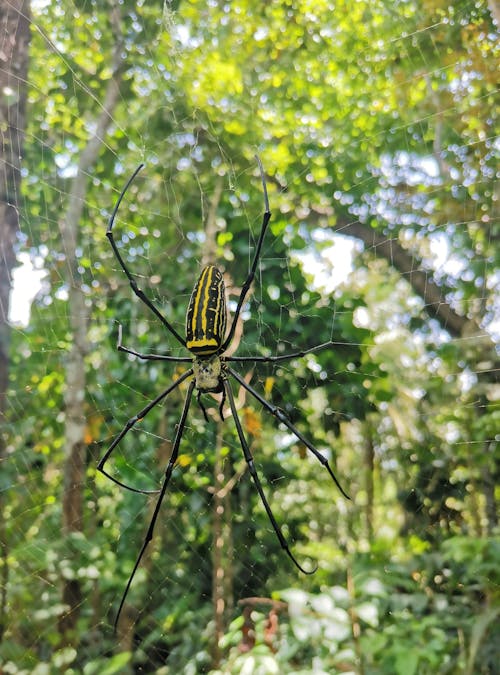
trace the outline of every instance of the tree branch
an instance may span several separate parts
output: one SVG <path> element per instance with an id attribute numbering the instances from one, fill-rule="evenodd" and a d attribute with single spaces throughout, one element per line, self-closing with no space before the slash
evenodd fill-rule
<path id="1" fill-rule="evenodd" d="M 494 340 L 476 321 L 455 311 L 447 297 L 453 290 L 437 284 L 432 277 L 432 272 L 424 269 L 420 258 L 406 250 L 396 238 L 389 238 L 370 227 L 358 221 L 349 222 L 346 218 L 338 218 L 333 225 L 327 225 L 336 232 L 359 239 L 376 256 L 384 259 L 409 283 L 413 290 L 424 302 L 424 308 L 429 317 L 436 319 L 444 330 L 448 332 L 452 338 L 468 340 L 465 356 L 469 362 L 474 363 L 473 368 L 479 374 L 483 374 L 488 381 L 498 381 L 499 373 L 499 361 Z M 311 214 L 324 226 L 325 214 L 312 210 Z"/>

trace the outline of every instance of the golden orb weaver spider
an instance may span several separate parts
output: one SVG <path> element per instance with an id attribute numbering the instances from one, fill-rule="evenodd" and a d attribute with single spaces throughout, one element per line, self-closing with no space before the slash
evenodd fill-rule
<path id="1" fill-rule="evenodd" d="M 260 158 L 256 156 L 263 190 L 265 210 L 259 236 L 250 269 L 241 291 L 229 330 L 226 335 L 227 310 L 223 277 L 219 269 L 211 264 L 205 267 L 194 287 L 186 313 L 186 338 L 182 337 L 139 287 L 120 254 L 112 232 L 114 221 L 122 200 L 130 185 L 144 165 L 139 165 L 126 184 L 118 198 L 108 223 L 106 234 L 118 263 L 128 279 L 133 292 L 156 316 L 177 341 L 190 352 L 191 356 L 180 357 L 155 354 L 144 354 L 123 346 L 121 324 L 119 328 L 117 349 L 142 359 L 180 363 L 190 362 L 192 366 L 127 422 L 98 463 L 97 469 L 116 484 L 135 493 L 146 494 L 159 494 L 145 538 L 120 602 L 114 625 L 116 629 L 128 592 L 145 551 L 152 538 L 159 512 L 176 463 L 193 393 L 196 387 L 198 403 L 207 421 L 208 417 L 200 396 L 205 393 L 223 393 L 220 408 L 221 420 L 223 404 L 227 398 L 245 460 L 263 505 L 281 546 L 298 569 L 305 574 L 313 574 L 317 568 L 307 571 L 296 560 L 272 512 L 262 487 L 239 417 L 229 379 L 229 375 L 306 446 L 326 469 L 344 497 L 349 498 L 337 479 L 326 458 L 288 419 L 283 411 L 263 398 L 229 363 L 277 363 L 297 358 L 332 347 L 335 343 L 330 341 L 305 350 L 278 356 L 224 356 L 234 337 L 237 322 L 246 297 L 254 278 L 267 228 L 271 217 L 265 176 Z M 160 490 L 144 490 L 128 486 L 103 469 L 113 451 L 129 431 L 173 391 L 191 377 L 177 429 L 170 457 Z"/>

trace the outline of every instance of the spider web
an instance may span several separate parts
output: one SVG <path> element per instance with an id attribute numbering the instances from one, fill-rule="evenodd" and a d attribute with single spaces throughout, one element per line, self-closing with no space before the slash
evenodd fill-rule
<path id="1" fill-rule="evenodd" d="M 352 178 L 333 199 L 340 213 L 348 214 L 349 199 L 355 204 L 343 229 L 324 205 L 321 179 L 318 199 L 303 187 L 317 180 L 314 155 L 280 175 L 277 167 L 287 166 L 265 124 L 261 137 L 253 140 L 265 166 L 273 215 L 256 277 L 235 341 L 239 354 L 277 355 L 333 340 L 338 346 L 324 354 L 286 363 L 237 368 L 256 390 L 281 408 L 330 459 L 343 486 L 356 497 L 354 505 L 344 501 L 319 463 L 245 392 L 232 385 L 265 492 L 295 554 L 307 564 L 327 559 L 318 583 L 296 578 L 276 540 L 249 477 L 231 418 L 220 424 L 217 401 L 206 398 L 212 423 L 208 425 L 193 398 L 176 469 L 150 546 L 135 577 L 128 600 L 152 634 L 168 633 L 170 623 L 183 626 L 187 637 L 168 654 L 161 652 L 159 639 L 137 649 L 137 663 L 173 663 L 189 672 L 205 672 L 208 655 L 200 649 L 202 666 L 193 665 L 191 635 L 203 625 L 203 643 L 209 646 L 213 625 L 213 532 L 217 489 L 231 492 L 220 527 L 226 546 L 239 547 L 222 553 L 227 575 L 234 564 L 240 579 L 232 579 L 236 599 L 292 587 L 313 592 L 330 585 L 356 545 L 361 554 L 370 549 L 359 512 L 368 495 L 359 475 L 369 427 L 378 478 L 372 516 L 380 542 L 391 542 L 427 508 L 432 491 L 451 465 L 457 489 L 444 495 L 445 507 L 427 527 L 485 532 L 486 522 L 474 522 L 474 495 L 468 494 L 468 478 L 485 479 L 481 469 L 450 461 L 453 454 L 480 456 L 479 446 L 492 452 L 497 435 L 489 418 L 467 437 L 462 431 L 475 408 L 480 420 L 493 400 L 479 358 L 467 360 L 473 347 L 499 337 L 500 328 L 490 241 L 472 262 L 453 240 L 489 216 L 486 171 L 474 189 L 455 195 L 463 201 L 462 217 L 430 231 L 444 150 L 416 157 L 412 149 L 395 151 L 391 144 L 369 177 Z M 42 128 L 29 121 L 18 259 L 32 262 L 16 274 L 12 306 L 14 356 L 11 368 L 7 457 L 3 492 L 11 545 L 8 596 L 8 650 L 2 655 L 4 672 L 22 672 L 25 663 L 47 662 L 60 667 L 77 659 L 75 650 L 57 643 L 61 583 L 74 577 L 82 583 L 81 617 L 86 628 L 106 635 L 86 642 L 83 663 L 104 663 L 110 650 L 119 651 L 109 629 L 123 588 L 113 581 L 114 574 L 126 580 L 151 518 L 154 500 L 120 490 L 91 469 L 126 422 L 183 371 L 181 367 L 142 361 L 113 351 L 120 322 L 125 346 L 147 353 L 186 354 L 151 313 L 133 298 L 128 284 L 105 241 L 104 232 L 113 205 L 136 163 L 147 164 L 123 199 L 115 227 L 117 241 L 140 285 L 182 335 L 185 309 L 200 265 L 216 261 L 226 273 L 230 309 L 234 308 L 260 229 L 264 201 L 257 168 L 247 141 L 237 146 L 238 132 L 226 133 L 221 116 L 239 116 L 214 98 L 214 112 L 208 113 L 201 75 L 184 101 L 172 94 L 165 63 L 176 63 L 186 83 L 185 60 L 197 48 L 208 64 L 209 44 L 197 44 L 196 7 L 129 8 L 127 17 L 143 51 L 135 76 L 136 97 L 130 96 L 130 80 L 122 80 L 120 98 L 131 106 L 129 119 L 116 110 L 101 152 L 107 157 L 90 172 L 76 263 L 83 284 L 88 320 L 87 388 L 81 401 L 86 419 L 88 479 L 84 498 L 83 537 L 73 536 L 70 551 L 60 532 L 66 452 L 64 399 L 67 357 L 72 340 L 67 321 L 73 311 L 59 218 L 69 200 L 83 133 L 92 129 L 91 107 L 80 117 L 78 105 L 91 92 L 98 111 L 105 102 L 88 81 L 91 64 L 78 52 L 71 55 L 58 8 L 46 19 L 47 3 L 33 3 L 33 39 L 46 48 L 51 67 L 64 66 L 69 123 L 57 117 L 57 92 L 41 92 L 41 75 L 30 73 L 31 109 L 50 111 Z M 157 488 L 170 453 L 185 390 L 182 386 L 129 433 L 109 465 L 114 474 L 137 487 Z M 397 274 L 397 246 L 402 239 L 415 262 L 412 272 L 434 270 L 434 278 L 456 291 L 445 297 L 451 306 L 485 318 L 480 335 L 451 337 L 439 320 L 428 318 L 430 303 L 409 288 L 409 274 Z M 401 13 L 401 56 L 416 64 L 408 89 L 418 89 L 447 67 L 437 65 L 448 53 L 440 32 L 470 16 L 466 4 L 416 33 L 404 30 L 412 23 Z M 379 256 L 380 242 L 349 237 L 351 223 L 376 212 L 387 225 L 383 235 L 394 242 L 394 260 Z M 442 459 L 432 447 L 427 456 L 433 468 L 405 490 L 397 484 L 404 461 L 417 471 L 424 459 L 424 433 L 429 444 L 441 442 Z M 90 16 L 90 4 L 69 5 L 85 38 L 75 37 L 75 45 L 94 42 L 100 34 L 109 50 L 112 40 L 81 17 Z M 363 146 L 378 143 L 378 132 L 362 129 L 348 150 L 355 156 Z M 404 124 L 408 139 L 427 124 L 427 112 Z M 200 18 L 211 32 L 218 4 L 212 2 Z M 452 91 L 449 116 L 463 109 L 458 91 Z M 475 297 L 465 294 L 469 273 L 475 276 L 479 290 Z M 41 284 L 28 322 L 25 312 L 38 280 Z M 258 42 L 267 39 L 271 27 L 263 23 L 253 37 Z M 471 173 L 455 186 L 457 191 L 474 183 Z M 227 8 L 221 12 L 219 41 L 223 40 Z M 400 185 L 425 186 L 405 196 Z M 498 149 L 498 138 L 488 138 L 491 155 Z M 481 562 L 467 573 L 485 576 Z M 371 60 L 368 51 L 357 54 L 361 65 Z M 308 122 L 306 111 L 295 123 L 303 129 Z M 387 579 L 397 571 L 389 566 L 379 576 Z M 284 138 L 298 130 L 289 121 Z M 448 152 L 466 152 L 449 141 Z M 160 593 L 168 610 L 157 609 Z M 312 140 L 318 131 L 309 119 Z"/>

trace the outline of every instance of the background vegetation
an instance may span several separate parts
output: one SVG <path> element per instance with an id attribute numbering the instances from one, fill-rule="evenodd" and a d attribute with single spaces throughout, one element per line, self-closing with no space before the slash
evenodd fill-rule
<path id="1" fill-rule="evenodd" d="M 499 324 L 498 7 L 483 1 L 404 1 L 162 2 L 23 1 L 0 2 L 6 45 L 14 45 L 2 87 L 4 206 L 19 217 L 2 234 L 3 273 L 10 274 L 9 246 L 45 273 L 27 325 L 9 325 L 2 299 L 2 374 L 10 378 L 2 391 L 0 664 L 3 673 L 358 673 L 362 674 L 493 673 L 500 660 L 498 643 L 500 544 L 498 536 Z M 237 346 L 239 354 L 278 354 L 333 340 L 337 348 L 281 365 L 239 369 L 242 375 L 285 413 L 332 461 L 351 502 L 344 499 L 315 458 L 242 391 L 237 392 L 239 408 L 265 489 L 300 561 L 320 566 L 314 576 L 301 576 L 280 549 L 248 474 L 231 418 L 221 423 L 209 398 L 210 424 L 193 404 L 177 468 L 152 543 L 132 586 L 116 635 L 112 628 L 118 603 L 143 540 L 155 501 L 123 491 L 95 470 L 98 460 L 127 420 L 183 371 L 116 352 L 117 326 L 122 323 L 125 345 L 143 352 L 182 353 L 157 320 L 133 296 L 104 235 L 116 197 L 139 162 L 147 164 L 124 199 L 116 225 L 117 242 L 140 283 L 181 333 L 192 286 L 202 263 L 215 260 L 224 269 L 232 303 L 245 277 L 262 218 L 263 196 L 254 154 L 258 152 L 265 167 L 273 216 Z M 129 434 L 112 461 L 114 475 L 139 487 L 154 488 L 161 482 L 185 390 L 181 387 Z M 4 235 L 18 230 L 14 246 Z"/>

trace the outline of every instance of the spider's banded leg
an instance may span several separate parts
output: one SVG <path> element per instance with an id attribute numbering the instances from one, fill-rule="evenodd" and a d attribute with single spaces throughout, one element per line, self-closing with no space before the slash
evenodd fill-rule
<path id="1" fill-rule="evenodd" d="M 242 449 L 251 475 L 269 519 L 276 534 L 281 546 L 298 569 L 305 574 L 313 574 L 317 569 L 317 565 L 312 571 L 307 571 L 300 565 L 291 552 L 288 544 L 273 514 L 264 492 L 254 464 L 254 460 L 245 437 L 237 411 L 231 387 L 229 382 L 225 379 L 224 384 L 225 391 L 229 400 L 230 407 Z"/>
<path id="2" fill-rule="evenodd" d="M 192 357 L 178 357 L 166 355 L 152 354 L 144 354 L 123 346 L 122 341 L 122 325 L 118 323 L 118 338 L 116 347 L 118 351 L 130 354 L 144 360 L 155 360 L 168 361 L 177 363 L 186 362 L 192 362 Z"/>
<path id="3" fill-rule="evenodd" d="M 126 489 L 133 492 L 143 494 L 158 494 L 161 490 L 144 490 L 131 487 L 120 481 L 104 470 L 104 466 L 115 448 L 129 431 L 134 427 L 137 422 L 141 420 L 159 403 L 175 389 L 185 380 L 193 374 L 193 370 L 189 369 L 170 386 L 165 390 L 133 417 L 128 420 L 125 426 L 112 443 L 97 465 L 97 469 L 113 482 Z"/>
<path id="4" fill-rule="evenodd" d="M 221 348 L 219 349 L 219 353 L 224 353 L 232 341 L 235 332 L 236 326 L 241 309 L 254 278 L 265 234 L 271 217 L 266 182 L 264 172 L 260 158 L 256 154 L 255 158 L 258 163 L 263 189 L 265 209 L 259 237 L 256 247 L 254 256 L 249 274 L 243 285 L 231 325 L 229 333 Z"/>
<path id="5" fill-rule="evenodd" d="M 122 200 L 130 185 L 145 164 L 140 164 L 129 179 L 122 191 L 116 203 L 108 223 L 106 234 L 116 258 L 129 281 L 131 287 L 134 293 L 159 319 L 169 331 L 177 340 L 181 344 L 185 347 L 185 341 L 165 317 L 160 312 L 139 287 L 126 265 L 116 245 L 112 231 L 116 215 Z"/>
<path id="6" fill-rule="evenodd" d="M 265 399 L 254 389 L 234 370 L 227 366 L 228 372 L 253 396 L 260 402 L 263 407 L 287 427 L 314 455 L 327 470 L 343 496 L 348 499 L 350 498 L 340 484 L 330 466 L 327 458 L 315 448 L 309 440 L 290 422 L 286 416 L 278 407 L 271 404 Z"/>
<path id="7" fill-rule="evenodd" d="M 180 444 L 182 437 L 195 383 L 194 380 L 190 384 L 186 397 L 182 413 L 177 429 L 171 456 L 166 469 L 164 479 L 146 535 L 145 539 L 130 576 L 120 603 L 114 624 L 115 633 L 124 603 L 136 572 L 146 549 L 153 537 L 154 529 L 164 497 L 172 475 L 173 469 L 177 460 Z"/>
<path id="8" fill-rule="evenodd" d="M 346 343 L 338 343 L 330 341 L 308 349 L 282 355 L 272 356 L 233 356 L 225 357 L 225 361 L 230 361 L 243 363 L 247 362 L 274 363 L 302 357 L 309 354 L 314 353 L 343 344 L 348 344 Z"/>

